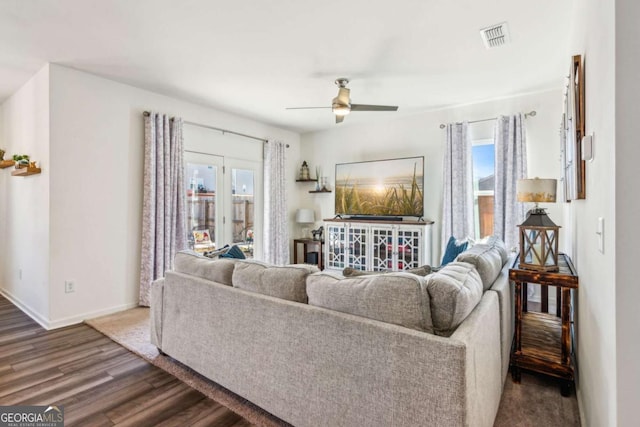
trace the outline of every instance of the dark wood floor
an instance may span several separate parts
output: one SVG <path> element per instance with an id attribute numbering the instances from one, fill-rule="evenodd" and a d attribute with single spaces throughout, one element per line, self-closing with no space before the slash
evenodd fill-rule
<path id="1" fill-rule="evenodd" d="M 112 341 L 92 328 L 83 324 L 50 331 L 44 329 L 0 295 L 0 405 L 64 405 L 65 426 L 231 426 L 236 427 L 252 425 L 239 416 Z"/>

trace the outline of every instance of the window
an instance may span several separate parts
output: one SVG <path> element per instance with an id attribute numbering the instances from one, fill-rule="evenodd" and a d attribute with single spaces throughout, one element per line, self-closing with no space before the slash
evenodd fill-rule
<path id="1" fill-rule="evenodd" d="M 474 200 L 475 234 L 477 238 L 482 238 L 493 234 L 494 206 L 495 159 L 494 143 L 493 139 L 486 139 L 484 140 L 473 140 L 472 145 Z"/>

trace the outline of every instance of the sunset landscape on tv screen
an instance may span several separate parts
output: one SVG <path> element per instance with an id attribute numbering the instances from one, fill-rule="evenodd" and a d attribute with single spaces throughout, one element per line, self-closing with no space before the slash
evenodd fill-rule
<path id="1" fill-rule="evenodd" d="M 412 216 L 419 217 L 423 216 L 423 194 L 424 157 L 407 158 L 336 164 L 335 200 L 336 214 L 345 215 L 402 216 Z"/>

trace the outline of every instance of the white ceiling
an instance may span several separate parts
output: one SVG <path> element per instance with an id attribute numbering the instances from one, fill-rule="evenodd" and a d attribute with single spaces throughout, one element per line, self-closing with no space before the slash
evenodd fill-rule
<path id="1" fill-rule="evenodd" d="M 57 63 L 158 92 L 248 117 L 301 133 L 410 113 L 560 87 L 569 66 L 568 44 L 573 0 L 315 0 L 207 0 L 0 0 L 0 102 L 7 98 L 47 62 Z M 399 112 L 352 112 L 341 125 L 335 125 L 331 110 L 284 110 L 296 106 L 328 106 L 338 90 L 333 82 L 338 77 L 349 77 L 353 103 L 399 105 Z M 486 51 L 478 30 L 505 21 L 510 25 L 511 44 Z"/>

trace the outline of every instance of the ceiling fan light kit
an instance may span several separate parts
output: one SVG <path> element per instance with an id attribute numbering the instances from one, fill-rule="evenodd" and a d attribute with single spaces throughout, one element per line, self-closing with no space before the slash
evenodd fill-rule
<path id="1" fill-rule="evenodd" d="M 336 103 L 332 103 L 332 110 L 335 115 L 342 116 L 348 115 L 350 113 L 351 109 L 349 105 L 344 105 Z"/>
<path id="2" fill-rule="evenodd" d="M 395 106 L 374 105 L 356 104 L 351 104 L 350 91 L 346 86 L 349 82 L 349 80 L 345 78 L 337 78 L 334 83 L 339 87 L 338 97 L 333 98 L 331 107 L 297 107 L 287 108 L 288 109 L 306 109 L 327 108 L 331 108 L 336 118 L 336 123 L 340 123 L 344 120 L 344 116 L 348 115 L 352 111 L 397 111 L 399 107 Z"/>

